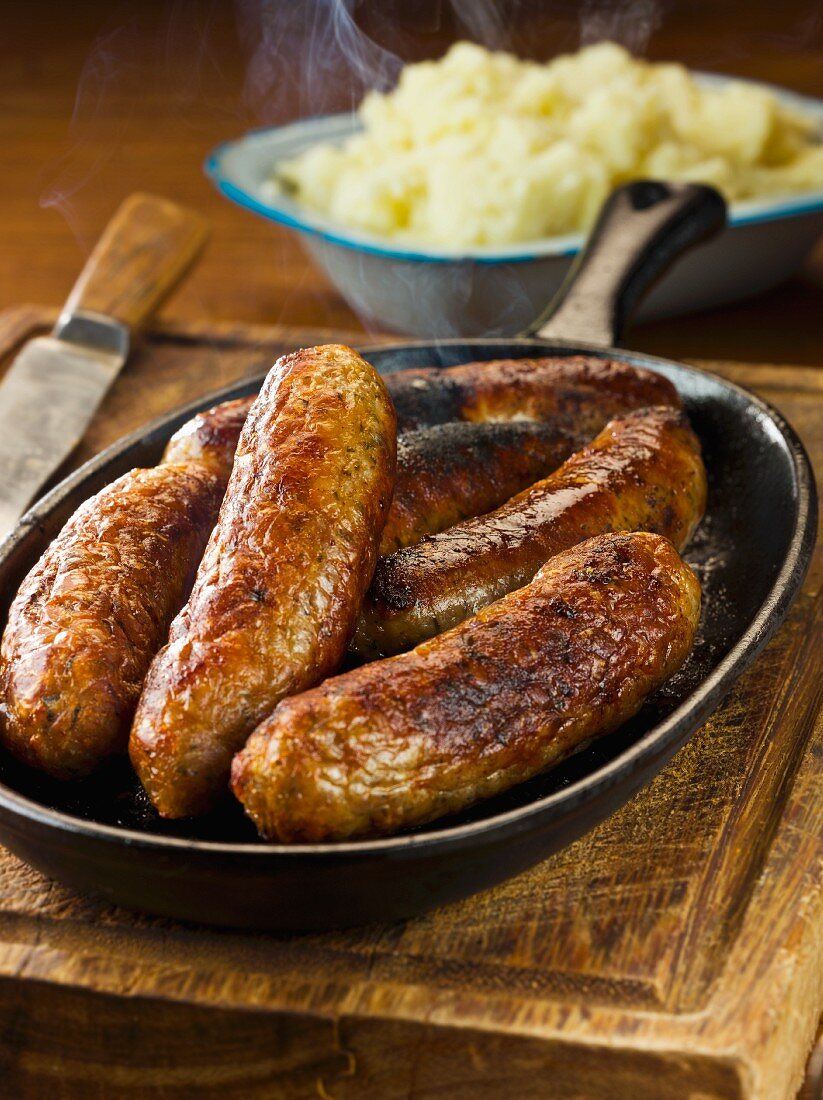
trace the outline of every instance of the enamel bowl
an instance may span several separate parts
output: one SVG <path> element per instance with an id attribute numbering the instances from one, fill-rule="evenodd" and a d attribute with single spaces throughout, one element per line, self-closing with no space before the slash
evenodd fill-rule
<path id="1" fill-rule="evenodd" d="M 218 189 L 228 198 L 259 216 L 286 225 L 298 232 L 307 252 L 357 313 L 374 328 L 433 338 L 460 336 L 506 336 L 532 329 L 547 302 L 559 287 L 585 239 L 578 233 L 504 248 L 488 247 L 468 251 L 422 250 L 388 243 L 335 225 L 278 191 L 271 183 L 277 164 L 320 142 L 340 143 L 359 128 L 356 115 L 346 114 L 305 119 L 288 125 L 256 131 L 215 148 L 204 168 Z M 819 190 L 794 196 L 734 204 L 725 233 L 692 252 L 654 288 L 639 313 L 642 320 L 692 312 L 746 298 L 779 284 L 799 268 L 823 230 L 823 179 Z M 823 102 L 773 88 L 783 102 L 818 119 L 823 135 Z M 730 78 L 698 73 L 700 83 L 717 86 Z"/>

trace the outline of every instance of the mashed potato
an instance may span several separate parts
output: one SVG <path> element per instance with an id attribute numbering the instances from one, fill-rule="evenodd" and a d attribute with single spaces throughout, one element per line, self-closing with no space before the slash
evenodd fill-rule
<path id="1" fill-rule="evenodd" d="M 823 188 L 823 153 L 813 120 L 787 109 L 766 89 L 732 81 L 717 89 L 698 85 L 682 65 L 639 62 L 616 44 L 602 43 L 542 65 L 459 42 L 439 61 L 407 65 L 394 92 L 367 94 L 358 112 L 364 129 L 340 146 L 321 145 L 278 167 L 277 185 L 290 191 L 298 201 L 341 225 L 394 241 L 444 247 L 506 245 L 587 229 L 609 191 L 617 184 L 638 177 L 701 181 L 716 185 L 731 201 Z"/>

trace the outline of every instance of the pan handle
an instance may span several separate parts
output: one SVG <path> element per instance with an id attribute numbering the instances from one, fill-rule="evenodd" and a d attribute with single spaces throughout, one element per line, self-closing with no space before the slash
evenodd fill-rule
<path id="1" fill-rule="evenodd" d="M 612 346 L 620 342 L 624 327 L 645 292 L 679 256 L 698 243 L 718 233 L 726 225 L 726 203 L 718 191 L 707 185 L 639 180 L 620 187 L 607 199 L 586 245 L 547 310 L 525 335 Z"/>

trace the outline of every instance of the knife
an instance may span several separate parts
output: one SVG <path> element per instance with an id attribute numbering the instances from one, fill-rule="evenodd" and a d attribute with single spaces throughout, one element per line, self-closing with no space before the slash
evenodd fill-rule
<path id="1" fill-rule="evenodd" d="M 0 541 L 10 532 L 43 485 L 81 439 L 93 415 L 126 360 L 132 335 L 144 326 L 190 268 L 202 250 L 208 236 L 208 223 L 199 215 L 165 199 L 138 192 L 125 200 L 112 218 L 86 264 L 51 335 L 34 338 L 22 348 L 0 384 Z"/>

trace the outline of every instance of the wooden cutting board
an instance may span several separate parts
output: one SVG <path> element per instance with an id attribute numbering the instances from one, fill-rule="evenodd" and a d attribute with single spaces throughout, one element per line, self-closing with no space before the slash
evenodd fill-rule
<path id="1" fill-rule="evenodd" d="M 0 849 L 0 1096 L 14 1097 L 254 1100 L 265 1097 L 375 1098 L 658 1100 L 728 1098 L 782 1100 L 798 1093 L 823 1004 L 823 724 L 820 719 L 823 640 L 823 553 L 818 549 L 809 578 L 789 620 L 721 708 L 657 779 L 603 825 L 562 853 L 494 890 L 409 922 L 322 935 L 284 936 L 227 932 L 125 912 L 62 889 Z M 341 335 L 307 330 L 224 326 L 157 329 L 134 355 L 73 460 L 74 464 L 157 414 L 268 365 L 281 350 Z M 711 369 L 762 394 L 790 418 L 823 471 L 823 372 L 792 366 L 712 362 Z M 0 315 L 0 355 L 52 322 L 50 311 L 28 306 Z"/>

